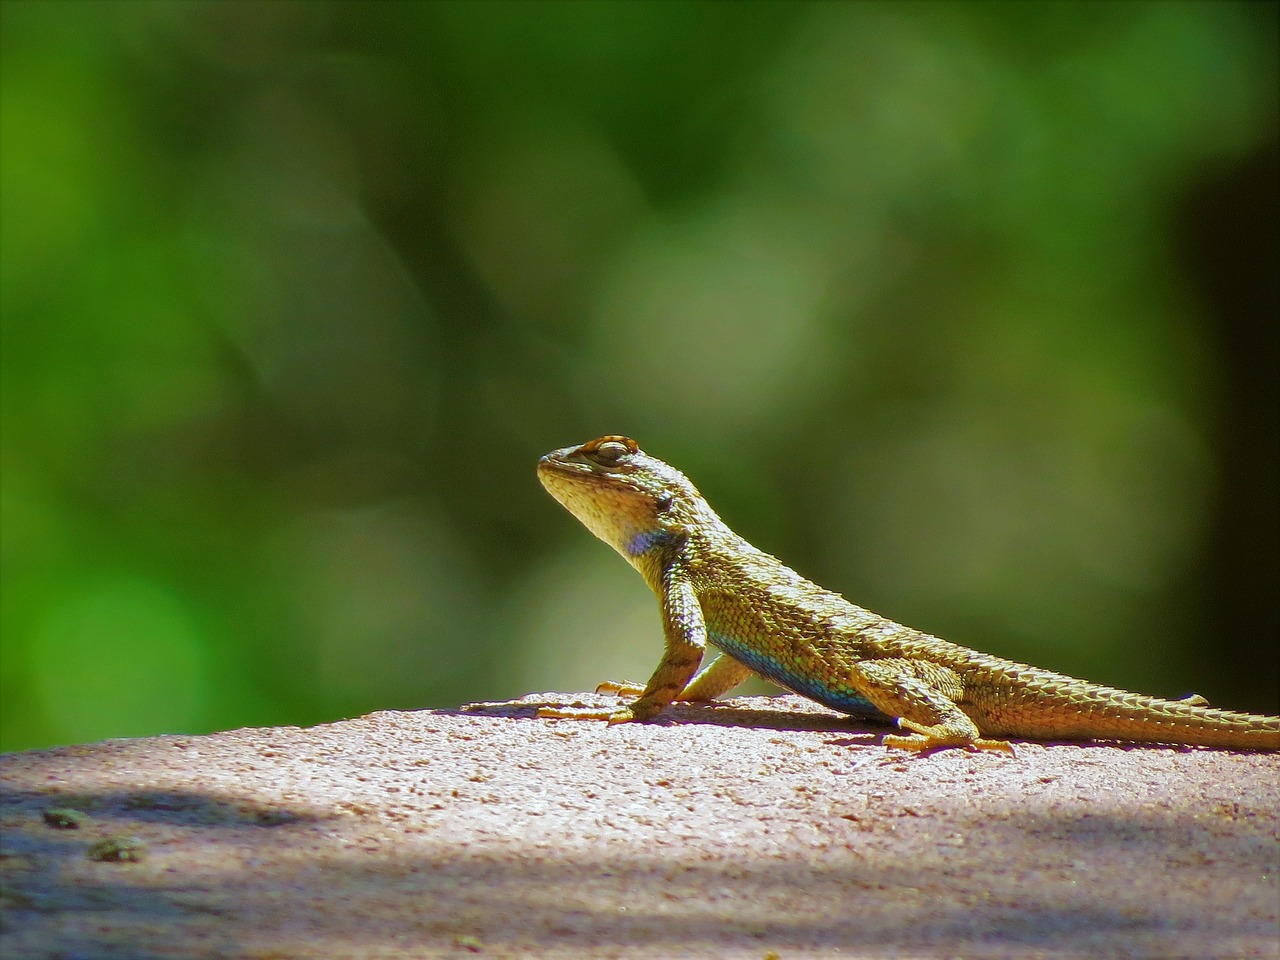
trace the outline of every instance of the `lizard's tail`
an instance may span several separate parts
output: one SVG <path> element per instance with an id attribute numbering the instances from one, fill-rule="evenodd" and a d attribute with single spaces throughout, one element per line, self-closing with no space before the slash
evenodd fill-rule
<path id="1" fill-rule="evenodd" d="M 1194 701 L 1172 701 L 1089 684 L 1081 684 L 1074 690 L 1069 687 L 1045 698 L 1044 693 L 1021 709 L 1006 705 L 1004 715 L 995 723 L 985 725 L 975 717 L 985 735 L 1025 736 L 1050 740 L 1106 740 L 1197 745 L 1229 749 L 1265 751 L 1280 750 L 1280 717 L 1248 714 L 1204 706 Z"/>

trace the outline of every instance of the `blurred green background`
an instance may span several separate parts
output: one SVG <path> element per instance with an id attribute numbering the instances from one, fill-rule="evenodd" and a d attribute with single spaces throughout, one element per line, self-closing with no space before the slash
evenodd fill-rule
<path id="1" fill-rule="evenodd" d="M 971 646 L 1148 693 L 1201 692 L 1220 705 L 1277 712 L 1277 59 L 1277 5 L 1260 3 L 609 3 L 3 2 L 0 13 L 3 546 L 0 748 L 325 719 L 647 678 L 662 644 L 656 606 L 639 578 L 540 490 L 532 466 L 542 452 L 604 433 L 626 433 L 690 474 L 735 529 L 816 580 L 881 613 Z"/>

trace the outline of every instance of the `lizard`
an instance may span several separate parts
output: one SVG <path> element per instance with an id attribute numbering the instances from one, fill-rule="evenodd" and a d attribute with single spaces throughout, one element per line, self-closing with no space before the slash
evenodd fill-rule
<path id="1" fill-rule="evenodd" d="M 545 489 L 596 536 L 619 552 L 643 577 L 660 602 L 666 651 L 646 686 L 605 682 L 597 690 L 636 698 L 611 709 L 542 706 L 541 717 L 604 720 L 611 724 L 652 719 L 676 701 L 713 701 L 754 674 L 836 710 L 857 717 L 895 720 L 904 734 L 884 735 L 884 746 L 914 751 L 948 748 L 1013 752 L 1008 738 L 1055 741 L 1099 740 L 1194 745 L 1240 750 L 1280 750 L 1280 718 L 1210 708 L 1202 697 L 1167 700 L 1123 691 L 969 649 L 879 616 L 812 582 L 739 536 L 722 520 L 683 472 L 644 452 L 630 437 L 611 435 L 549 452 L 538 461 L 537 474 Z M 709 645 L 720 654 L 702 666 Z"/>

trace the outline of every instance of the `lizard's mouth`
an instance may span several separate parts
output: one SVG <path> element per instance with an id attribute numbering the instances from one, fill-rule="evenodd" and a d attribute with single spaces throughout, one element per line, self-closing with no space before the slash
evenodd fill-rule
<path id="1" fill-rule="evenodd" d="M 537 475 L 544 487 L 551 491 L 557 486 L 579 482 L 593 473 L 589 465 L 578 463 L 557 458 L 555 452 L 540 458 L 537 464 Z"/>
<path id="2" fill-rule="evenodd" d="M 570 495 L 573 490 L 581 487 L 586 483 L 590 483 L 594 473 L 590 465 L 561 459 L 557 457 L 557 451 L 540 458 L 537 465 L 537 475 L 544 488 L 559 500 L 565 503 L 565 496 Z"/>

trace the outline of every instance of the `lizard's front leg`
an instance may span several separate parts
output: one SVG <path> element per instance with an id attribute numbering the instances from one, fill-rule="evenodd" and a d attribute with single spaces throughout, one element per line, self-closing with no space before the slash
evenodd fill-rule
<path id="1" fill-rule="evenodd" d="M 754 671 L 722 652 L 708 665 L 700 670 L 683 690 L 673 699 L 683 702 L 703 702 L 713 700 L 737 686 L 753 675 Z M 638 696 L 644 693 L 645 686 L 627 682 L 604 681 L 596 687 L 596 693 L 609 693 L 622 696 Z"/>
<path id="2" fill-rule="evenodd" d="M 661 603 L 666 649 L 662 659 L 648 683 L 637 699 L 627 706 L 611 709 L 539 708 L 538 717 L 607 720 L 610 724 L 649 719 L 662 711 L 686 688 L 700 665 L 706 645 L 706 630 L 701 610 L 691 584 L 677 565 L 673 565 L 664 576 Z M 617 688 L 624 692 L 630 690 L 627 685 L 601 685 L 605 689 Z"/>
<path id="3" fill-rule="evenodd" d="M 952 669 L 924 661 L 900 658 L 858 661 L 851 668 L 851 684 L 878 709 L 898 719 L 899 726 L 914 733 L 909 736 L 884 736 L 885 746 L 914 750 L 953 746 L 1013 753 L 1012 747 L 1005 741 L 983 738 L 976 724 L 957 704 L 963 694 L 963 683 Z"/>
<path id="4" fill-rule="evenodd" d="M 720 653 L 709 665 L 700 671 L 675 699 L 682 701 L 711 701 L 742 683 L 753 675 L 754 671 L 725 653 Z"/>

